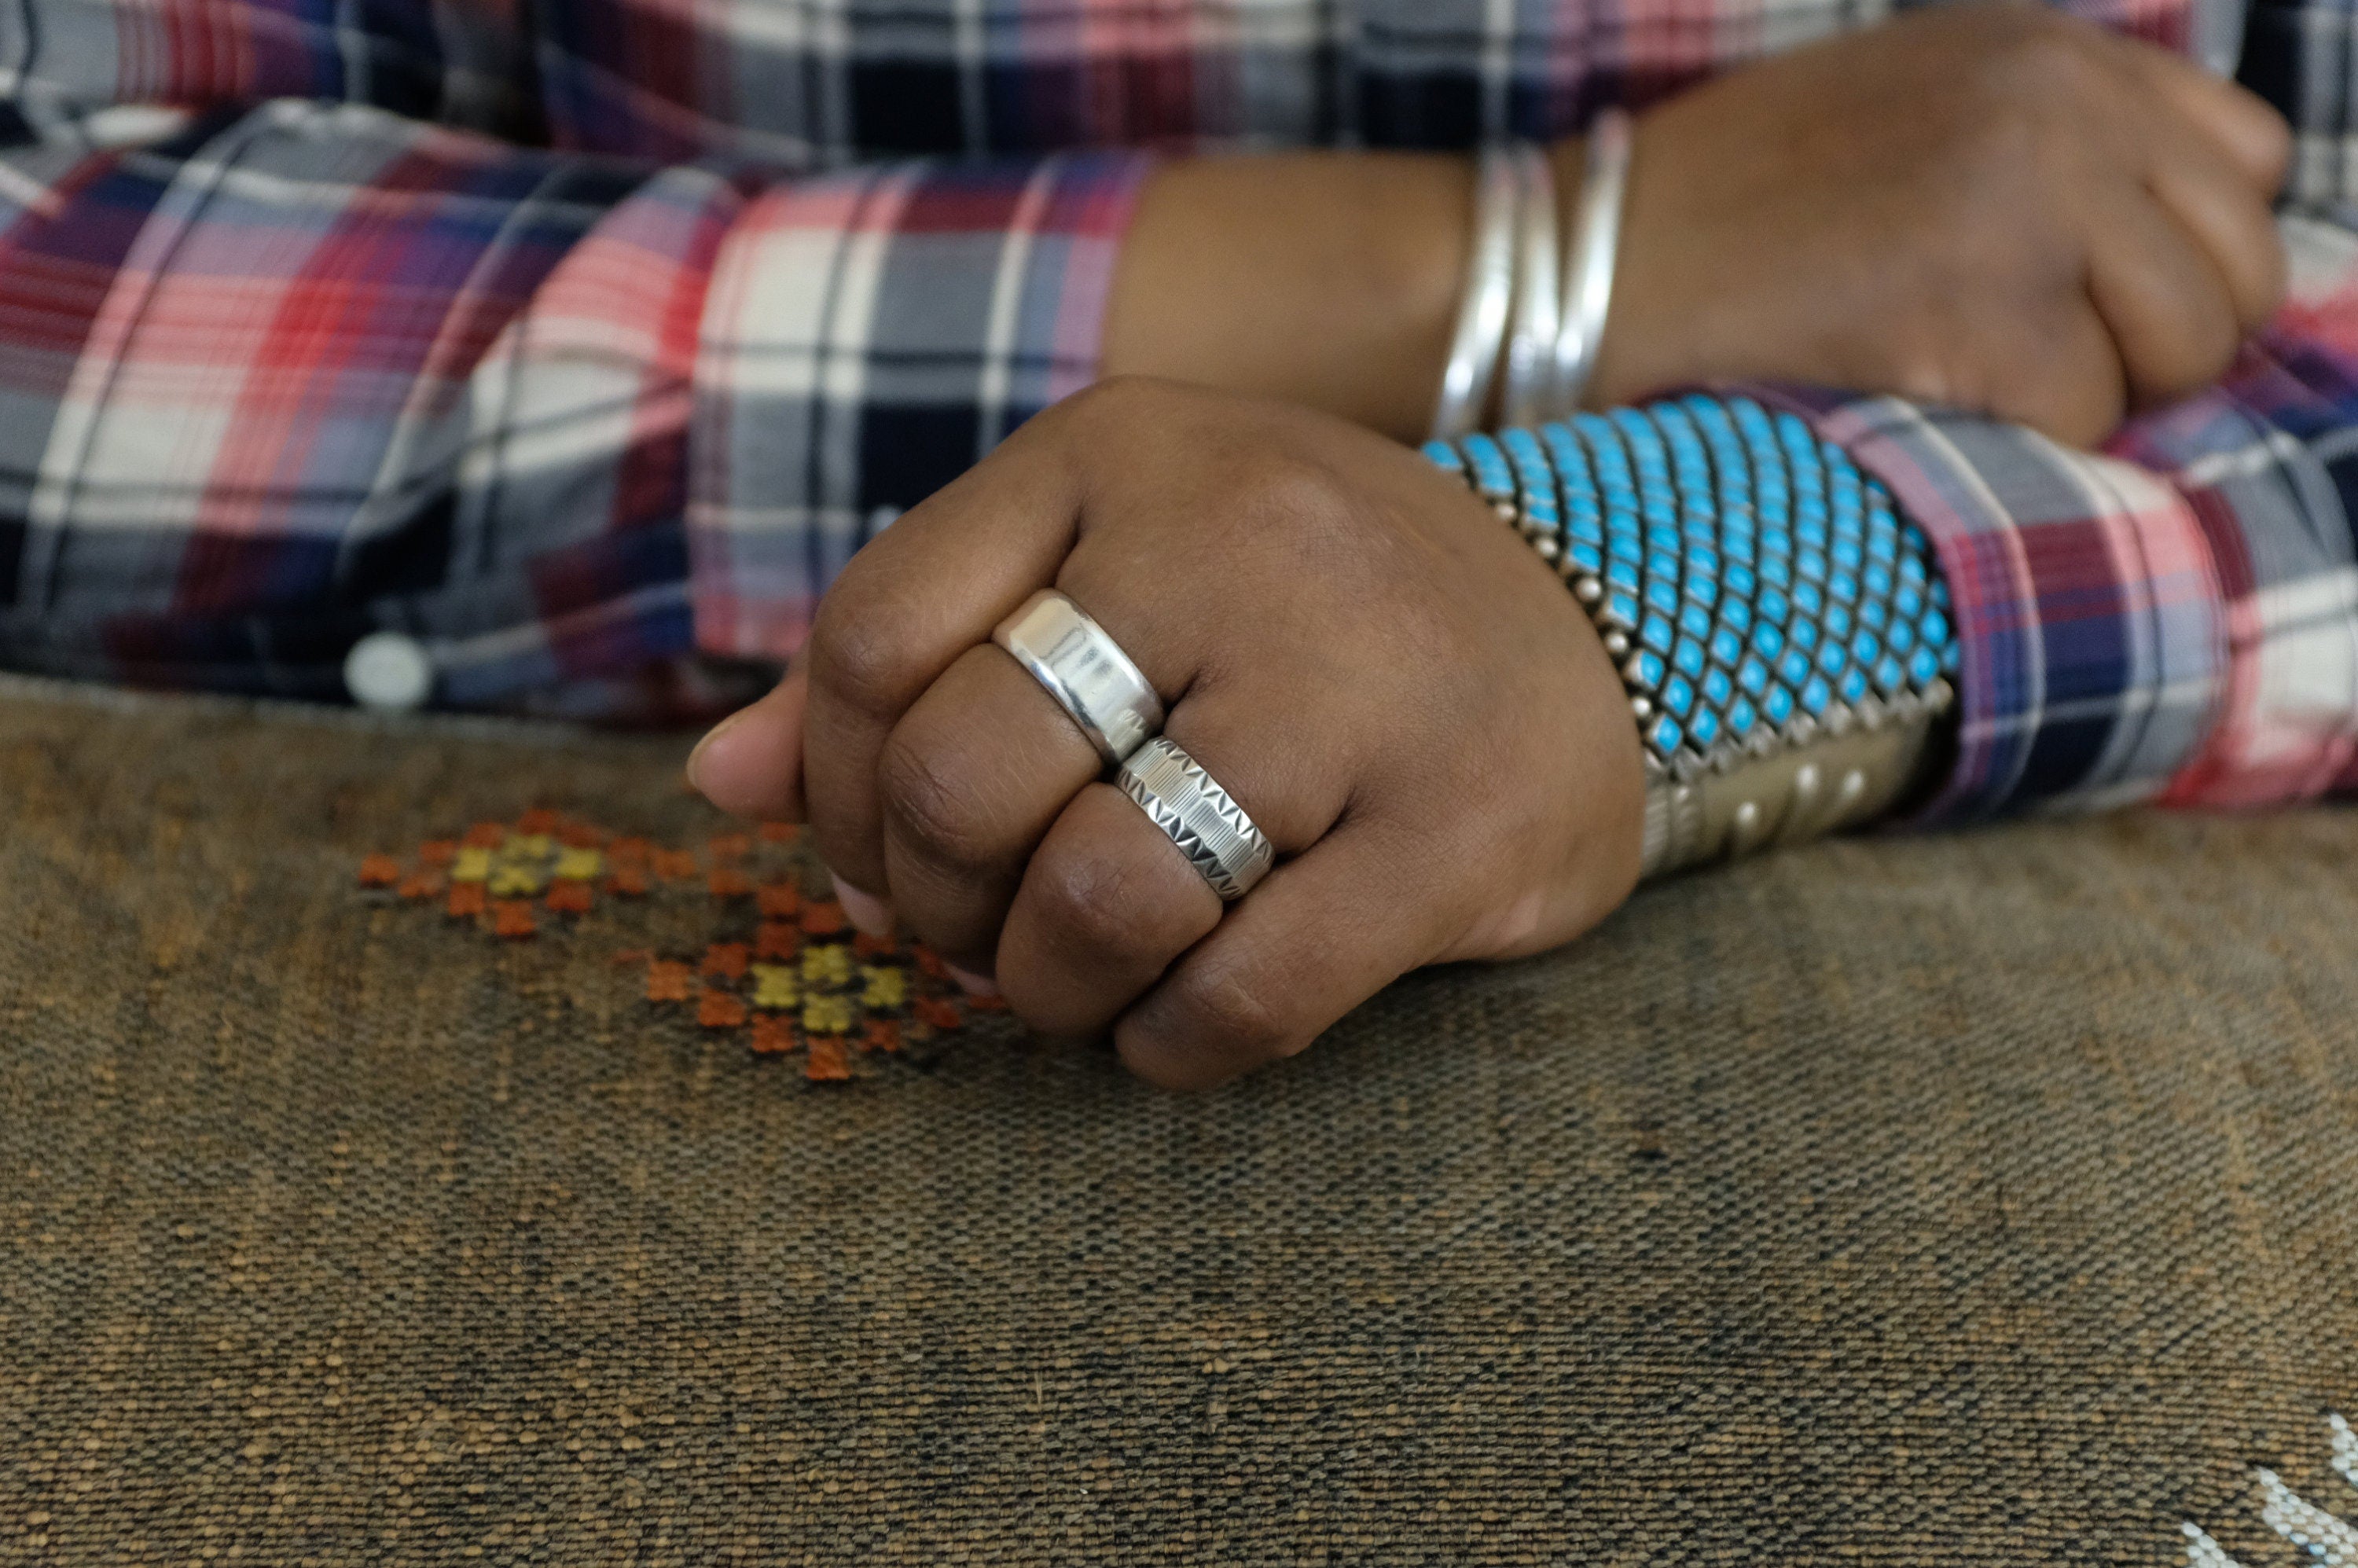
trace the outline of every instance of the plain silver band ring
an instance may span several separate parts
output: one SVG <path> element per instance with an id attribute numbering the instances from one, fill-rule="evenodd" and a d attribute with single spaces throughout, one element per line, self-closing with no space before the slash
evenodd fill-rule
<path id="1" fill-rule="evenodd" d="M 1119 765 L 1162 728 L 1165 709 L 1152 686 L 1114 640 L 1069 598 L 1053 589 L 1042 589 L 997 626 L 991 638 L 1037 680 L 1074 720 L 1109 767 Z"/>
<path id="2" fill-rule="evenodd" d="M 1166 737 L 1156 736 L 1121 766 L 1115 781 L 1175 845 L 1225 903 L 1239 900 L 1271 870 L 1275 849 L 1237 802 L 1184 750 Z"/>

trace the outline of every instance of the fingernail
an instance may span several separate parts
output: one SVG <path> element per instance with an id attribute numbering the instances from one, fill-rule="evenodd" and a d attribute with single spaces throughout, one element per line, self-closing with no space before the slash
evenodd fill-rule
<path id="1" fill-rule="evenodd" d="M 944 964 L 947 973 L 967 994 L 973 997 L 996 997 L 999 993 L 995 981 L 988 977 L 969 972 L 952 965 Z"/>
<path id="2" fill-rule="evenodd" d="M 894 917 L 889 906 L 882 900 L 850 884 L 830 872 L 836 897 L 855 927 L 865 935 L 881 938 L 893 935 Z"/>
<path id="3" fill-rule="evenodd" d="M 697 743 L 686 763 L 686 773 L 691 784 L 702 793 L 705 787 L 699 776 L 700 764 L 711 746 L 741 723 L 752 710 L 749 708 L 730 715 L 707 732 Z"/>

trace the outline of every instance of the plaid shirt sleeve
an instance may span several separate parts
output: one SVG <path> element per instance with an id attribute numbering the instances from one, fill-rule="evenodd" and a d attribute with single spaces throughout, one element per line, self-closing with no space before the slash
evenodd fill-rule
<path id="1" fill-rule="evenodd" d="M 511 705 L 554 693 L 571 711 L 614 714 L 695 701 L 677 683 L 713 654 L 781 656 L 795 645 L 824 582 L 877 526 L 976 460 L 1012 424 L 1091 377 L 1107 279 L 1141 162 L 1095 154 L 957 166 L 909 161 L 794 177 L 715 159 L 666 166 L 526 149 L 358 104 L 286 100 L 142 122 L 168 134 L 120 147 L 59 135 L 0 153 L 0 664 L 82 676 L 339 698 L 344 653 L 370 630 L 400 629 L 430 652 L 443 704 Z"/>
<path id="2" fill-rule="evenodd" d="M 2099 455 L 2068 450 L 2020 427 L 1893 400 L 1781 389 L 1775 393 L 1887 481 L 1931 537 L 1954 599 L 1963 649 L 1957 757 L 1923 820 L 1944 824 L 2034 809 L 2089 809 L 2148 800 L 2182 806 L 2237 807 L 2312 797 L 2358 782 L 2358 588 L 2346 498 L 2358 494 L 2358 231 L 2320 219 L 2288 218 L 2283 226 L 2297 263 L 2295 298 L 2218 387 L 2125 427 Z"/>

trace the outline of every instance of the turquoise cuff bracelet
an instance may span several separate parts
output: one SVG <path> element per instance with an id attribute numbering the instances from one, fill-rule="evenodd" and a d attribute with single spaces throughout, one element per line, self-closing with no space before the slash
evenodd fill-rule
<path id="1" fill-rule="evenodd" d="M 1698 395 L 1426 447 L 1430 459 L 1461 476 L 1565 579 L 1618 666 L 1641 737 L 1648 776 L 1644 873 L 1649 877 L 1862 823 L 1889 809 L 1917 778 L 1936 729 L 1953 711 L 1957 643 L 1949 598 L 1922 531 L 1899 516 L 1888 491 L 1799 419 L 1745 398 Z"/>

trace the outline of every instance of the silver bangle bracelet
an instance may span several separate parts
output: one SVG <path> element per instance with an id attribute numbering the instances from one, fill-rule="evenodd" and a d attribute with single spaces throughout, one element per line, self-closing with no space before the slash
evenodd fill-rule
<path id="1" fill-rule="evenodd" d="M 1554 172 L 1543 147 L 1524 142 L 1514 146 L 1511 153 L 1518 185 L 1517 263 L 1507 344 L 1502 413 L 1505 426 L 1528 426 L 1555 416 L 1563 295 L 1559 280 L 1561 252 Z"/>
<path id="2" fill-rule="evenodd" d="M 1594 374 L 1611 303 L 1634 140 L 1632 120 L 1627 112 L 1617 107 L 1604 110 L 1591 125 L 1586 145 L 1584 180 L 1576 208 L 1573 238 L 1563 274 L 1563 295 L 1555 354 L 1554 405 L 1559 415 L 1577 410 Z"/>
<path id="3" fill-rule="evenodd" d="M 1516 268 L 1518 178 L 1514 161 L 1508 154 L 1486 150 L 1477 165 L 1468 273 L 1434 417 L 1434 438 L 1453 438 L 1475 430 L 1487 411 L 1509 322 Z"/>

